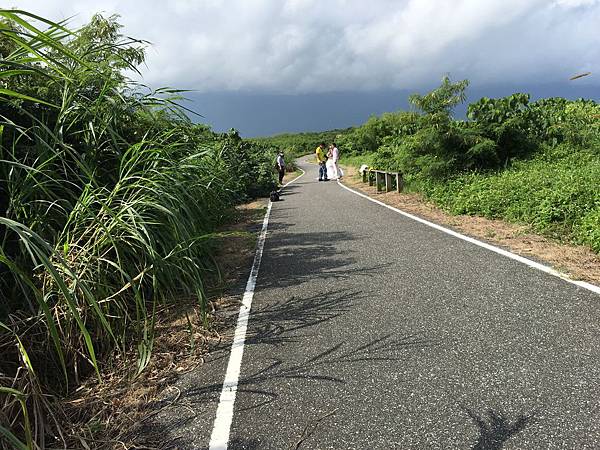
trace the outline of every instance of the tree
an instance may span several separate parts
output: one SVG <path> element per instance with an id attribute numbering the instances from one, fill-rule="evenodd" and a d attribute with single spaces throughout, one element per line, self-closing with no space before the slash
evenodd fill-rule
<path id="1" fill-rule="evenodd" d="M 457 82 L 451 82 L 449 76 L 444 76 L 439 87 L 424 95 L 416 94 L 410 95 L 409 99 L 410 103 L 425 114 L 436 115 L 445 115 L 450 117 L 454 107 L 465 101 L 466 97 L 465 91 L 469 84 L 467 79 Z"/>

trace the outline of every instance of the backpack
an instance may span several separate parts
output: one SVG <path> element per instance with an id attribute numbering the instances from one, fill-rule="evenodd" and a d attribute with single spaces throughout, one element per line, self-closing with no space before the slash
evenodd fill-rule
<path id="1" fill-rule="evenodd" d="M 279 201 L 279 192 L 277 191 L 272 191 L 270 194 L 270 201 L 274 202 Z"/>

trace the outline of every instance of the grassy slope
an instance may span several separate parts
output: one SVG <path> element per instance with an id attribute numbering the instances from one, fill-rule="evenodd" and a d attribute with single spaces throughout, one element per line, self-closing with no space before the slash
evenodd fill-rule
<path id="1" fill-rule="evenodd" d="M 546 148 L 544 152 L 529 160 L 518 161 L 511 168 L 490 173 L 471 173 L 458 176 L 446 183 L 434 182 L 407 186 L 408 190 L 422 192 L 435 203 L 453 214 L 463 214 L 476 215 L 530 225 L 535 230 L 556 239 L 589 245 L 600 254 L 600 155 L 588 150 L 574 151 L 565 145 L 554 148 Z M 373 165 L 375 153 L 342 157 L 342 164 L 357 167 L 363 164 Z"/>
<path id="2" fill-rule="evenodd" d="M 537 231 L 558 239 L 571 241 L 591 246 L 596 252 L 600 252 L 600 190 L 598 182 L 600 178 L 600 157 L 589 150 L 573 151 L 566 146 L 547 150 L 530 160 L 517 162 L 509 169 L 489 174 L 473 173 L 459 176 L 445 184 L 440 183 L 423 186 L 425 194 L 435 202 L 454 214 L 467 214 L 480 215 L 490 218 L 499 218 L 509 221 L 529 224 Z"/>

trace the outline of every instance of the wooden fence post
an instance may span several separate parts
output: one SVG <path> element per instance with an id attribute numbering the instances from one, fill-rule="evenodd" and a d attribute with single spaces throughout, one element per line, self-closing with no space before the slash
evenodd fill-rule
<path id="1" fill-rule="evenodd" d="M 375 177 L 376 191 L 379 192 L 380 190 L 381 179 L 381 175 L 380 171 L 375 171 Z"/>
<path id="2" fill-rule="evenodd" d="M 392 192 L 395 178 L 396 190 L 400 194 L 403 190 L 404 186 L 403 177 L 401 172 L 390 172 L 371 169 L 366 169 L 361 176 L 364 183 L 369 182 L 369 186 L 375 185 L 377 193 L 383 190 L 379 187 L 385 183 L 385 192 Z"/>
<path id="3" fill-rule="evenodd" d="M 386 192 L 390 192 L 392 189 L 393 182 L 391 173 L 385 172 L 386 190 Z"/>
<path id="4" fill-rule="evenodd" d="M 403 177 L 401 173 L 399 172 L 397 173 L 396 174 L 396 180 L 397 192 L 400 193 L 402 192 L 403 188 Z"/>

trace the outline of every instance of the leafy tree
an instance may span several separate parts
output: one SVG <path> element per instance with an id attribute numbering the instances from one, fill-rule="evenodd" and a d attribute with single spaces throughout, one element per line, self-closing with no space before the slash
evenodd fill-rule
<path id="1" fill-rule="evenodd" d="M 516 93 L 507 97 L 496 99 L 492 99 L 485 97 L 469 105 L 467 114 L 469 118 L 474 121 L 484 136 L 493 141 L 496 145 L 494 155 L 490 161 L 494 163 L 502 162 L 506 166 L 510 159 L 517 156 L 523 156 L 531 152 L 535 147 L 530 135 L 531 123 L 531 112 L 529 106 L 529 94 Z"/>
<path id="2" fill-rule="evenodd" d="M 396 148 L 399 157 L 395 159 L 396 169 L 404 172 L 406 176 L 416 178 L 444 178 L 456 171 L 473 166 L 475 161 L 481 157 L 483 147 L 476 147 L 474 152 L 469 153 L 468 149 L 478 143 L 478 136 L 474 136 L 473 130 L 463 123 L 452 121 L 452 114 L 454 107 L 463 102 L 466 97 L 465 91 L 469 83 L 468 80 L 453 82 L 445 75 L 439 87 L 424 95 L 414 94 L 410 96 L 410 103 L 420 111 L 420 115 L 411 117 L 410 123 L 397 131 L 397 137 L 387 144 L 387 148 Z"/>
<path id="3" fill-rule="evenodd" d="M 462 80 L 458 82 L 452 82 L 448 76 L 444 76 L 439 87 L 424 95 L 416 94 L 409 95 L 409 100 L 411 104 L 424 113 L 433 116 L 441 115 L 450 116 L 454 107 L 464 102 L 466 98 L 466 89 L 469 84 L 469 80 Z"/>

